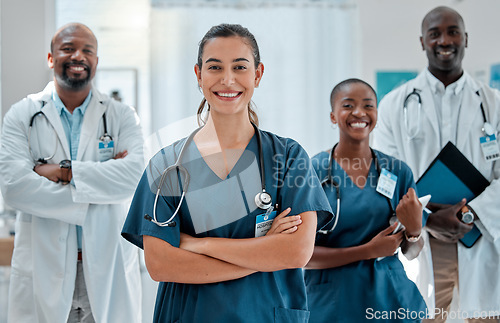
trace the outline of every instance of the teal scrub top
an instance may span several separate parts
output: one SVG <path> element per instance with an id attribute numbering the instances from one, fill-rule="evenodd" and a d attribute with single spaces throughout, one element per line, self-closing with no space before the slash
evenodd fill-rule
<path id="1" fill-rule="evenodd" d="M 255 134 L 226 179 L 222 180 L 204 162 L 212 157 L 202 158 L 194 142 L 188 143 L 181 164 L 188 170 L 190 177 L 187 193 L 179 213 L 175 218 L 176 227 L 160 227 L 144 218 L 145 213 L 151 216 L 156 191 L 162 171 L 168 166 L 174 164 L 186 139 L 165 148 L 152 158 L 138 186 L 122 232 L 123 237 L 142 248 L 142 235 L 155 236 L 178 248 L 180 232 L 200 237 L 250 238 L 255 236 L 256 216 L 266 212 L 256 207 L 254 200 L 255 195 L 262 190 L 260 178 L 260 169 L 257 140 Z M 209 284 L 190 284 L 163 282 L 159 284 L 153 322 L 308 322 L 309 315 L 302 269 L 294 269 L 271 272 L 259 272 L 239 279 Z M 329 204 L 307 154 L 297 142 L 260 130 L 264 160 L 266 191 L 272 195 L 273 204 L 278 204 L 278 213 L 290 206 L 292 215 L 308 211 L 317 211 L 319 229 L 333 219 Z M 171 172 L 162 185 L 162 196 L 158 199 L 157 216 L 159 221 L 167 221 L 174 212 L 181 198 L 181 187 L 186 185 L 185 176 L 181 173 Z"/>
<path id="2" fill-rule="evenodd" d="M 306 283 L 309 306 L 311 313 L 310 322 L 360 322 L 379 319 L 385 322 L 414 322 L 425 317 L 426 305 L 416 285 L 408 278 L 400 260 L 395 255 L 378 261 L 374 259 L 360 261 L 339 267 L 319 270 L 305 270 L 304 274 Z M 331 177 L 339 183 L 341 202 L 338 223 L 334 230 L 328 234 L 317 233 L 316 245 L 334 248 L 344 248 L 365 244 L 381 231 L 387 229 L 392 212 L 387 198 L 376 191 L 379 174 L 372 160 L 365 187 L 361 189 L 355 185 L 338 163 L 333 160 Z M 412 173 L 404 162 L 374 150 L 381 168 L 385 168 L 398 177 L 393 197 L 390 201 L 394 210 L 402 197 L 410 187 L 416 189 Z M 329 153 L 321 152 L 312 158 L 312 163 L 320 179 L 326 178 L 329 164 Z M 334 211 L 337 206 L 336 190 L 330 183 L 322 186 Z"/>

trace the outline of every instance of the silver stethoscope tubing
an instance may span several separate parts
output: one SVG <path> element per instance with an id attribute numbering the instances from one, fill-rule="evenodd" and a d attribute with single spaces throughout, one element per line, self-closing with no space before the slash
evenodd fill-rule
<path id="1" fill-rule="evenodd" d="M 407 139 L 410 141 L 417 137 L 420 130 L 420 125 L 422 105 L 422 101 L 421 96 L 418 89 L 414 88 L 412 92 L 408 94 L 404 101 L 403 109 L 404 119 L 405 126 L 407 134 Z M 408 103 L 412 96 L 416 96 L 418 105 L 417 106 L 417 127 L 415 132 L 412 136 L 409 132 Z M 481 100 L 480 107 L 482 113 L 483 121 L 483 125 L 482 129 L 481 129 L 485 136 L 490 136 L 495 134 L 495 130 L 491 124 L 487 120 L 485 111 Z M 475 93 L 480 97 L 479 90 Z"/>
<path id="2" fill-rule="evenodd" d="M 185 197 L 186 192 L 188 189 L 190 177 L 189 173 L 185 167 L 181 164 L 183 156 L 184 155 L 188 145 L 192 142 L 195 135 L 202 127 L 200 127 L 190 134 L 181 147 L 179 155 L 175 163 L 167 168 L 162 172 L 154 200 L 153 211 L 153 216 L 152 217 L 148 214 L 143 215 L 145 219 L 154 223 L 161 227 L 172 227 L 176 226 L 176 222 L 173 220 L 178 213 Z M 156 211 L 158 199 L 160 195 L 163 184 L 169 172 L 174 171 L 183 173 L 185 178 L 184 185 L 180 185 L 182 191 L 179 203 L 174 212 L 167 221 L 161 222 L 158 221 Z M 256 125 L 252 124 L 255 130 L 257 141 L 259 155 L 260 171 L 262 190 L 255 197 L 256 206 L 262 209 L 269 209 L 272 204 L 272 199 L 270 194 L 266 191 L 265 178 L 265 169 L 260 132 Z"/>
<path id="3" fill-rule="evenodd" d="M 58 144 L 58 140 L 57 135 L 55 136 L 54 145 L 54 152 L 47 157 L 41 157 L 37 159 L 34 155 L 31 146 L 31 134 L 34 123 L 37 116 L 42 115 L 48 122 L 51 126 L 56 135 L 56 132 L 52 124 L 48 119 L 44 112 L 40 110 L 33 115 L 30 120 L 28 131 L 28 143 L 29 151 L 31 156 L 37 163 L 41 164 L 45 164 L 54 157 L 57 151 Z M 107 129 L 106 114 L 104 113 L 102 117 L 103 121 L 104 130 L 104 134 L 100 138 L 101 141 L 109 142 L 113 140 L 110 134 L 108 134 Z M 43 101 L 41 109 L 44 107 L 45 103 Z"/>
<path id="4" fill-rule="evenodd" d="M 338 143 L 334 145 L 331 151 L 329 159 L 329 164 L 327 172 L 327 177 L 322 180 L 321 183 L 322 186 L 326 185 L 326 183 L 329 183 L 335 187 L 336 191 L 337 206 L 336 211 L 336 217 L 334 222 L 331 228 L 327 229 L 319 230 L 318 233 L 327 234 L 333 232 L 337 225 L 340 215 L 340 205 L 341 199 L 340 188 L 340 184 L 334 180 L 332 175 L 332 171 L 334 156 L 334 151 Z M 371 154 L 375 164 L 376 169 L 380 177 L 381 172 L 381 168 L 377 157 L 374 151 L 370 147 Z M 394 216 L 395 212 L 391 200 L 387 197 L 385 197 L 390 207 L 392 216 Z"/>

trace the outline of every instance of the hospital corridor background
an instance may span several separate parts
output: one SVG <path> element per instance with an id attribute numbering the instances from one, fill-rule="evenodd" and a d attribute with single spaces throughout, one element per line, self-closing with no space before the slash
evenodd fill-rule
<path id="1" fill-rule="evenodd" d="M 266 73 L 253 98 L 260 121 L 260 128 L 298 141 L 310 156 L 329 148 L 338 141 L 338 130 L 330 127 L 330 92 L 335 84 L 347 78 L 357 77 L 371 84 L 377 92 L 379 100 L 389 91 L 417 75 L 426 66 L 427 60 L 419 42 L 421 19 L 431 9 L 439 5 L 453 7 L 464 17 L 469 39 L 462 67 L 474 78 L 500 90 L 500 18 L 500 0 L 428 0 L 412 1 L 390 0 L 109 0 L 0 0 L 0 99 L 2 119 L 11 106 L 28 94 L 39 92 L 52 77 L 52 72 L 47 66 L 46 59 L 52 35 L 61 26 L 69 22 L 82 22 L 93 30 L 98 40 L 99 62 L 94 84 L 100 91 L 134 106 L 140 118 L 145 141 L 145 162 L 160 149 L 189 134 L 196 128 L 196 110 L 202 97 L 193 73 L 198 43 L 208 28 L 223 22 L 240 24 L 251 30 L 258 40 Z M 10 254 L 12 249 L 16 211 L 5 204 L 0 196 L 0 323 L 7 323 L 7 304 L 10 273 Z M 143 261 L 141 269 L 143 289 L 143 322 L 151 322 L 157 284 L 150 279 Z M 456 319 L 447 322 L 456 323 L 463 321 Z M 409 277 L 416 275 L 409 268 Z"/>

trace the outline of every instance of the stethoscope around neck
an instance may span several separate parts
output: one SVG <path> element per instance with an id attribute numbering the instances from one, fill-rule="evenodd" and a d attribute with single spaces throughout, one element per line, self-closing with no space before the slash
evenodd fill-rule
<path id="1" fill-rule="evenodd" d="M 31 148 L 31 135 L 34 124 L 36 118 L 41 115 L 47 120 L 55 134 L 57 133 L 54 127 L 45 114 L 42 110 L 46 103 L 47 102 L 43 101 L 40 110 L 33 114 L 31 118 L 29 123 L 28 134 L 28 146 L 30 154 L 32 158 L 36 163 L 41 164 L 45 164 L 54 157 L 57 151 L 58 145 L 58 140 L 57 135 L 55 136 L 53 153 L 46 157 L 42 157 L 36 158 Z M 102 117 L 103 123 L 103 130 L 104 130 L 103 134 L 99 139 L 100 141 L 109 143 L 113 140 L 112 136 L 108 134 L 107 130 L 107 126 L 106 115 L 104 112 Z"/>
<path id="2" fill-rule="evenodd" d="M 190 176 L 188 171 L 182 164 L 182 159 L 189 144 L 192 142 L 195 135 L 203 127 L 200 127 L 191 133 L 184 142 L 180 150 L 179 155 L 174 164 L 164 169 L 161 175 L 156 192 L 153 207 L 152 217 L 148 214 L 143 215 L 145 219 L 152 222 L 161 227 L 173 227 L 177 225 L 174 219 L 180 210 L 189 186 Z M 183 185 L 181 185 L 181 195 L 180 200 L 174 212 L 167 221 L 161 222 L 157 220 L 157 204 L 161 191 L 169 172 L 171 172 L 174 171 L 179 175 L 178 178 L 184 177 Z M 252 123 L 254 128 L 258 146 L 260 173 L 262 189 L 261 192 L 257 193 L 254 199 L 256 206 L 262 210 L 266 210 L 270 208 L 272 204 L 272 196 L 266 191 L 265 176 L 265 168 L 260 131 L 256 125 Z"/>
<path id="3" fill-rule="evenodd" d="M 330 229 L 322 229 L 317 232 L 323 234 L 328 234 L 334 231 L 338 223 L 340 216 L 340 206 L 341 202 L 340 185 L 333 177 L 332 174 L 334 155 L 335 148 L 337 147 L 338 143 L 333 146 L 331 151 L 329 159 L 329 163 L 327 171 L 327 176 L 320 182 L 323 187 L 328 183 L 335 187 L 336 193 L 337 205 L 336 212 L 336 216 L 335 220 Z M 377 157 L 374 151 L 370 147 L 371 154 L 379 177 L 381 173 L 381 168 Z M 391 216 L 395 216 L 396 214 L 390 198 L 384 196 L 388 203 L 391 210 Z"/>
<path id="4" fill-rule="evenodd" d="M 420 94 L 420 90 L 414 88 L 412 92 L 407 95 L 404 101 L 403 106 L 404 124 L 407 136 L 407 140 L 410 141 L 416 138 L 420 132 L 421 122 L 422 99 Z M 409 102 L 412 98 L 413 95 L 417 101 L 417 126 L 415 131 L 412 135 L 410 132 L 409 122 L 408 109 Z M 494 128 L 487 120 L 485 111 L 483 105 L 482 100 L 480 103 L 480 108 L 482 113 L 483 121 L 483 126 L 481 130 L 485 136 L 490 136 L 496 133 Z M 475 93 L 481 98 L 479 91 Z"/>

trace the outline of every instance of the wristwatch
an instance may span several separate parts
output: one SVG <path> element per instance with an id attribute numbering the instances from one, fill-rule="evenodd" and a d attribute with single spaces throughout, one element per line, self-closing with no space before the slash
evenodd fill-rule
<path id="1" fill-rule="evenodd" d="M 462 207 L 459 218 L 461 222 L 466 223 L 464 224 L 469 224 L 473 223 L 474 219 L 474 215 L 467 205 L 466 205 Z"/>
<path id="2" fill-rule="evenodd" d="M 67 160 L 67 159 L 65 160 L 61 160 L 59 164 L 60 168 L 71 169 L 71 160 Z"/>
<path id="3" fill-rule="evenodd" d="M 60 160 L 59 166 L 62 171 L 63 174 L 61 175 L 63 176 L 67 179 L 65 180 L 64 180 L 61 178 L 60 182 L 64 185 L 68 184 L 71 181 L 69 180 L 71 169 L 71 160 L 62 160 L 61 162 Z"/>

